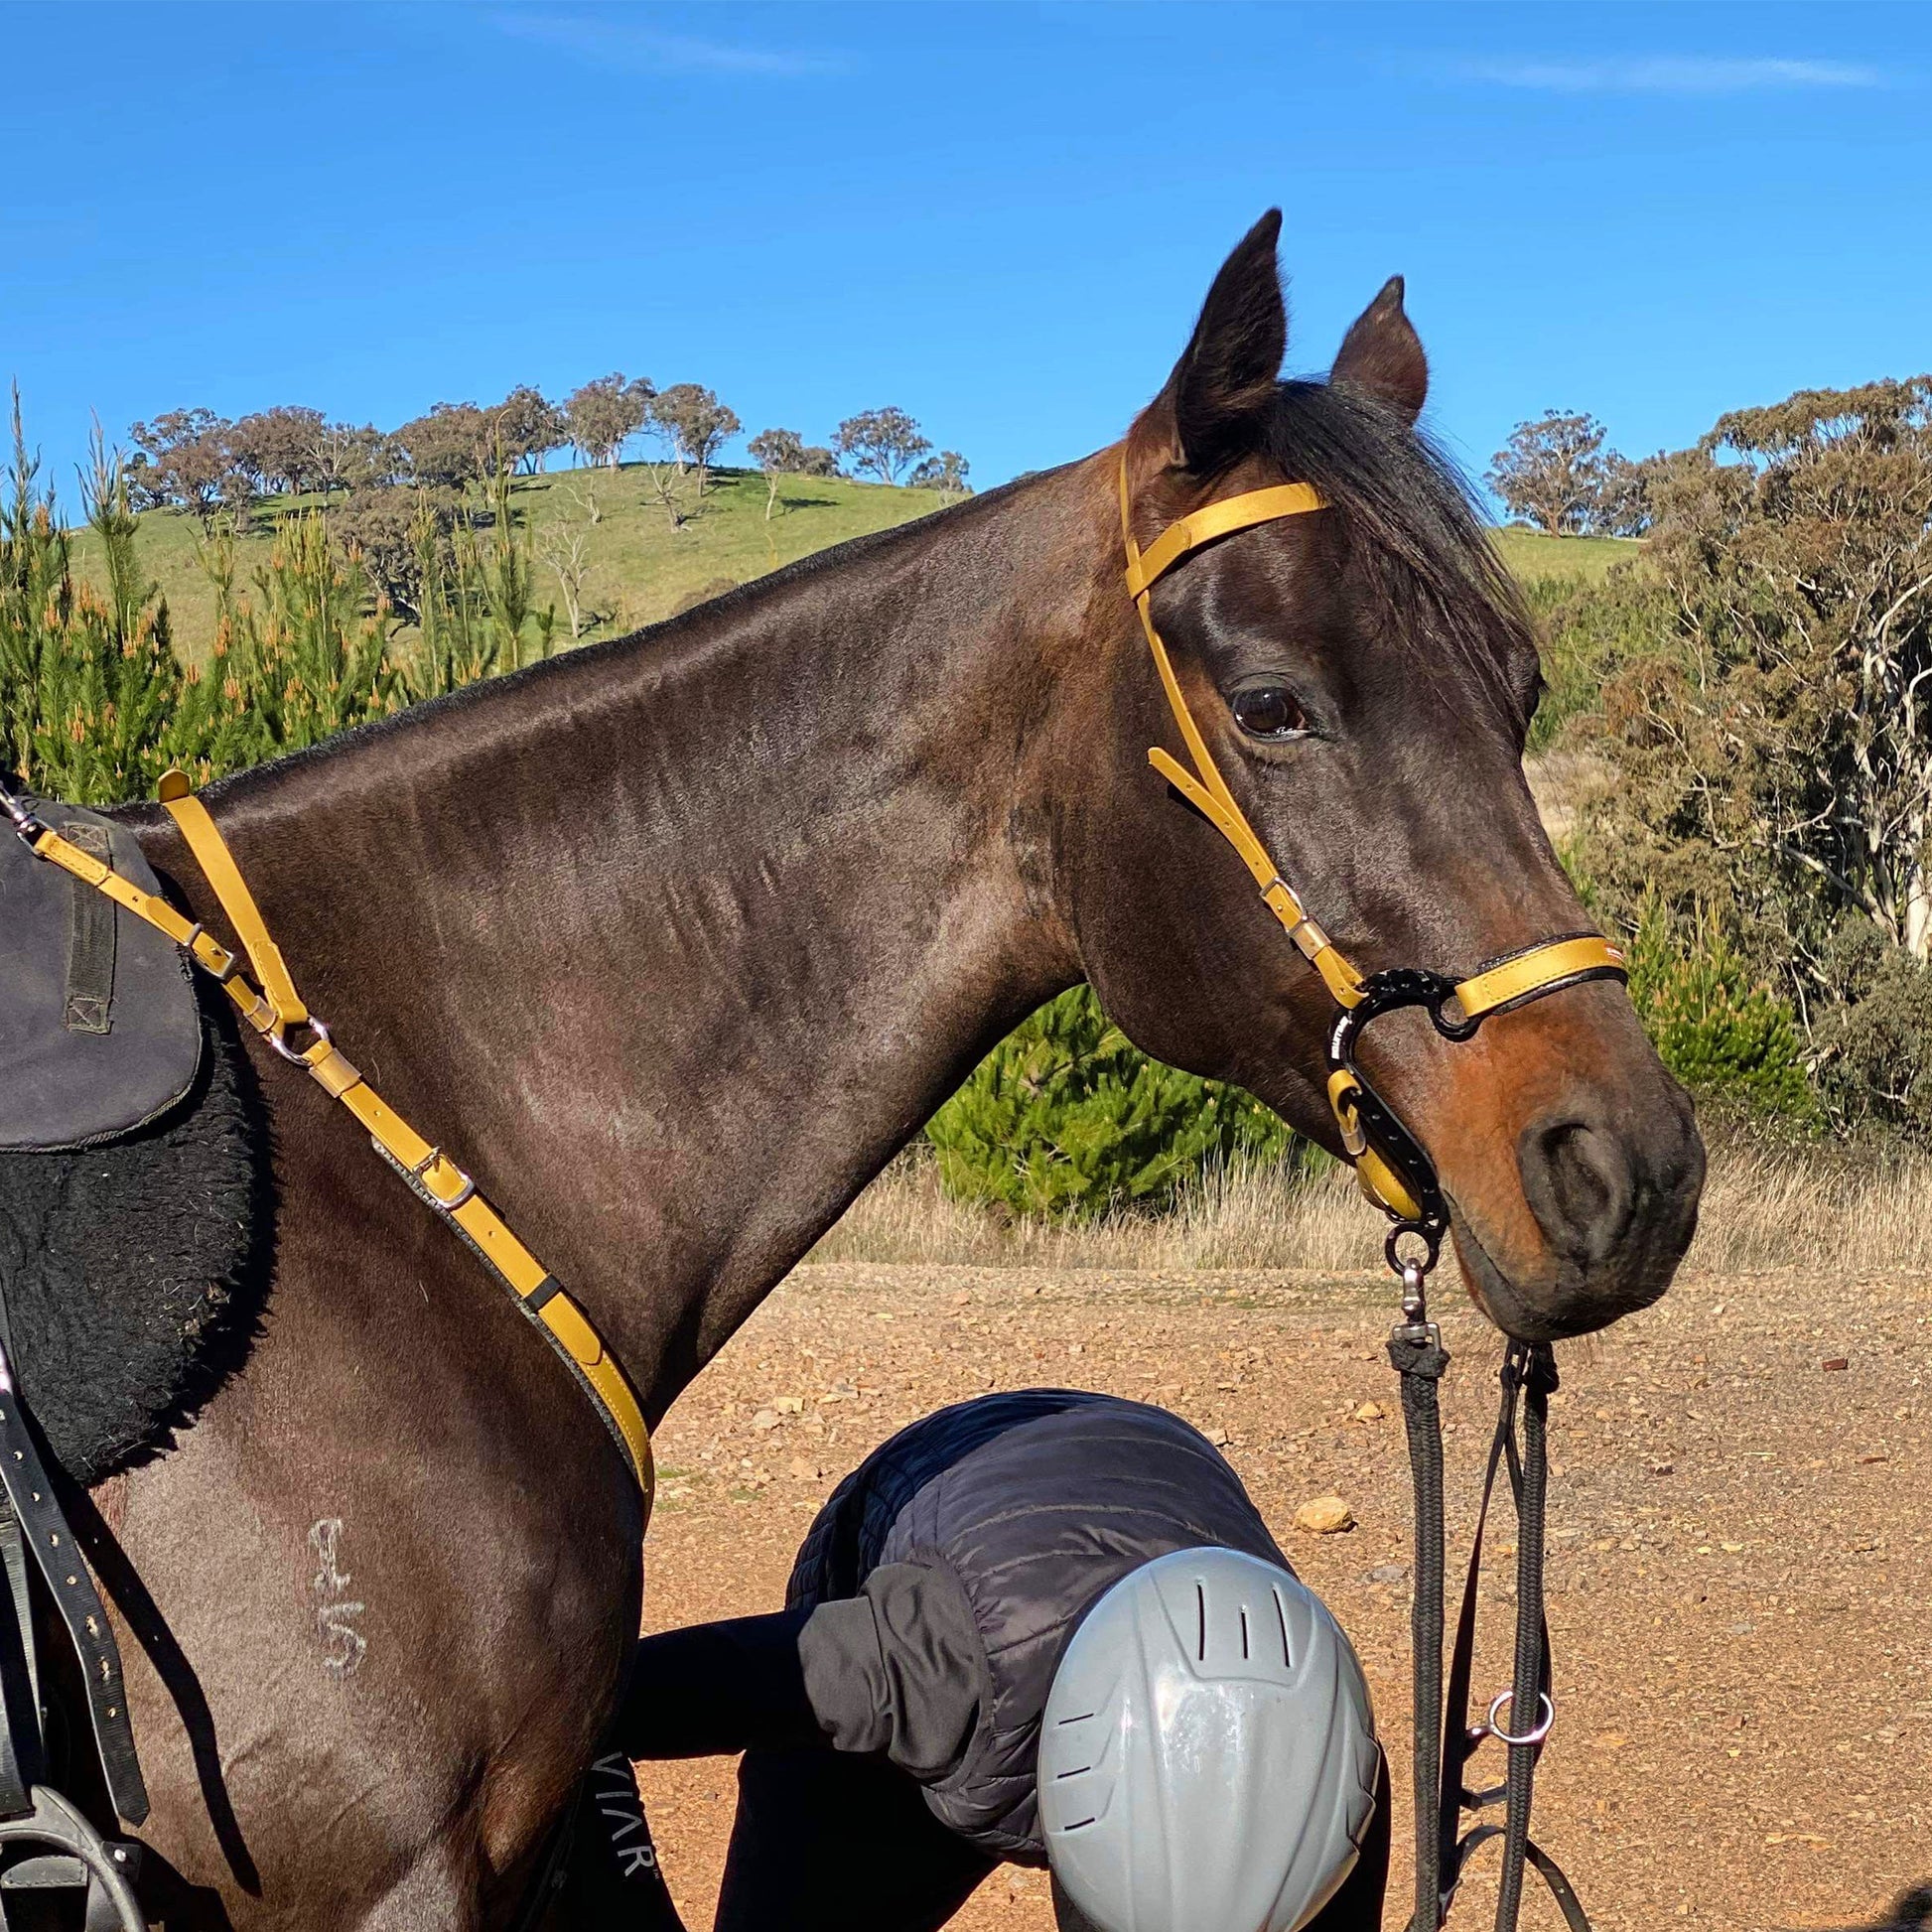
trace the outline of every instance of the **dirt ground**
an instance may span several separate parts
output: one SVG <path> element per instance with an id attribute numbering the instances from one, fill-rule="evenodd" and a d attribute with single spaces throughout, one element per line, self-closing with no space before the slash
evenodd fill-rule
<path id="1" fill-rule="evenodd" d="M 1687 1278 L 1654 1310 L 1558 1352 L 1565 1385 L 1553 1404 L 1550 1603 L 1560 1715 L 1538 1789 L 1538 1836 L 1571 1873 L 1599 1932 L 1644 1932 L 1681 1923 L 1761 1931 L 1854 1924 L 1932 1871 L 1932 1687 L 1927 1680 L 1926 1366 L 1932 1279 L 1832 1280 Z M 679 1402 L 657 1439 L 662 1483 L 646 1561 L 650 1627 L 778 1607 L 795 1545 L 833 1483 L 886 1435 L 933 1408 L 992 1388 L 1087 1386 L 1163 1403 L 1221 1441 L 1301 1574 L 1332 1606 L 1361 1651 L 1402 1793 L 1408 1764 L 1408 1475 L 1392 1374 L 1381 1349 L 1392 1315 L 1381 1281 L 1268 1274 L 1130 1275 L 844 1265 L 802 1268 Z M 730 1761 L 644 1767 L 644 1790 L 670 1881 L 693 1931 L 709 1926 L 736 1788 Z M 1466 1309 L 1445 1316 L 1452 1539 L 1466 1530 L 1493 1415 L 1498 1338 Z M 1006 1867 L 954 1922 L 970 1932 L 1049 1932 L 1044 1875 Z M 1507 1682 L 1508 1564 L 1486 1593 L 1490 1626 L 1477 1685 Z M 1316 1537 L 1290 1527 L 1300 1503 L 1332 1492 L 1350 1503 L 1357 1528 Z M 1407 1917 L 1406 1808 L 1399 1813 L 1390 1924 Z M 1493 1851 L 1456 1916 L 1478 1925 L 1492 1909 Z M 1559 1927 L 1555 1907 L 1533 1892 L 1525 1924 Z"/>

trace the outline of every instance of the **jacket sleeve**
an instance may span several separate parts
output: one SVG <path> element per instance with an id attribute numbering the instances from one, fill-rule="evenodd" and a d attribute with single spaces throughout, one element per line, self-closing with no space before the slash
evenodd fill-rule
<path id="1" fill-rule="evenodd" d="M 841 1751 L 881 1753 L 922 1784 L 940 1781 L 957 1769 L 975 1733 L 989 1678 L 986 1657 L 964 1589 L 944 1565 L 912 1562 L 879 1567 L 854 1597 L 823 1602 L 812 1611 L 797 1641 L 806 1698 L 828 1742 Z"/>
<path id="2" fill-rule="evenodd" d="M 628 1690 L 613 1734 L 615 1744 L 634 1760 L 733 1754 L 757 1747 L 785 1748 L 825 1741 L 801 1677 L 798 1639 L 809 1612 L 799 1609 L 686 1627 L 644 1638 L 638 1646 Z"/>

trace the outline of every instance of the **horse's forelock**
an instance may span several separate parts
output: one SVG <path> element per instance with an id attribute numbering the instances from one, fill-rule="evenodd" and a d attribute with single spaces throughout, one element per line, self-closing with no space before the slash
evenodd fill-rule
<path id="1" fill-rule="evenodd" d="M 1488 696 L 1514 712 L 1520 711 L 1520 680 L 1511 673 L 1534 648 L 1534 635 L 1518 590 L 1489 541 L 1471 487 L 1450 458 L 1387 407 L 1325 382 L 1299 380 L 1282 383 L 1262 426 L 1262 454 L 1291 480 L 1307 482 L 1344 518 L 1373 594 L 1385 602 L 1390 630 L 1434 659 L 1446 647 Z"/>

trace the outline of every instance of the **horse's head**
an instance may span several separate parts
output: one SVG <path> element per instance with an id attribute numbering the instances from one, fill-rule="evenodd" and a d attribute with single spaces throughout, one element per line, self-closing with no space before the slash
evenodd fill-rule
<path id="1" fill-rule="evenodd" d="M 1287 330 L 1271 213 L 1240 245 L 1215 280 L 1186 352 L 1124 446 L 1134 535 L 1140 546 L 1210 501 L 1288 482 L 1310 483 L 1324 507 L 1250 527 L 1193 551 L 1154 585 L 1150 610 L 1210 755 L 1247 819 L 1310 912 L 1364 974 L 1406 965 L 1463 978 L 1500 955 L 1592 927 L 1545 837 L 1521 764 L 1540 680 L 1533 634 L 1458 482 L 1416 433 L 1428 365 L 1393 281 L 1349 330 L 1326 382 L 1280 381 Z M 1691 1237 L 1705 1159 L 1686 1096 L 1658 1063 L 1621 986 L 1598 980 L 1496 1014 L 1467 1041 L 1447 1040 L 1416 1011 L 1385 1016 L 1364 1035 L 1363 1066 L 1436 1163 L 1468 1281 L 1492 1319 L 1513 1335 L 1538 1340 L 1592 1329 L 1660 1296 Z M 1338 1148 L 1337 1126 L 1324 1096 L 1323 1039 L 1338 1009 L 1218 832 L 1148 767 L 1150 745 L 1181 749 L 1140 624 L 1117 571 L 1097 604 L 1105 639 L 1079 682 L 1106 718 L 1078 755 L 1083 793 L 1066 818 L 1063 877 L 1083 963 L 1107 1010 L 1147 1051 L 1256 1091 L 1306 1134 Z"/>

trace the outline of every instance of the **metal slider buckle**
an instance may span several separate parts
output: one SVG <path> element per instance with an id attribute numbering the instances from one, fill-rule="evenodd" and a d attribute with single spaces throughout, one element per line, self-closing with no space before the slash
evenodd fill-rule
<path id="1" fill-rule="evenodd" d="M 16 833 L 31 850 L 38 839 L 49 829 L 22 800 L 4 787 L 0 787 L 0 810 L 4 810 Z"/>
<path id="2" fill-rule="evenodd" d="M 423 1159 L 408 1170 L 410 1174 L 419 1184 L 427 1198 L 443 1212 L 452 1213 L 470 1200 L 477 1191 L 473 1178 L 452 1162 L 447 1163 L 460 1178 L 461 1186 L 454 1196 L 446 1198 L 431 1187 L 427 1178 L 429 1171 L 446 1160 L 440 1147 L 431 1147 Z"/>
<path id="3" fill-rule="evenodd" d="M 1289 936 L 1306 958 L 1312 962 L 1318 954 L 1330 947 L 1331 942 L 1325 931 L 1312 916 L 1305 912 L 1289 930 Z M 1280 886 L 1294 898 L 1292 890 L 1278 875 L 1264 891 L 1264 896 L 1276 886 Z"/>

